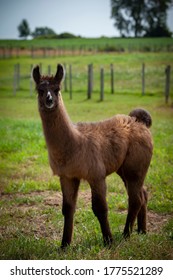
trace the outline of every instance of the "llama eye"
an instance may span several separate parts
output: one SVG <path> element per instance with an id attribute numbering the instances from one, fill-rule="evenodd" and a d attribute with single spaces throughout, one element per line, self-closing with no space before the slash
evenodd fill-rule
<path id="1" fill-rule="evenodd" d="M 41 96 L 43 96 L 44 92 L 44 90 L 40 89 L 38 91 Z"/>
<path id="2" fill-rule="evenodd" d="M 59 89 L 55 89 L 54 91 L 55 95 L 57 95 L 59 91 Z"/>

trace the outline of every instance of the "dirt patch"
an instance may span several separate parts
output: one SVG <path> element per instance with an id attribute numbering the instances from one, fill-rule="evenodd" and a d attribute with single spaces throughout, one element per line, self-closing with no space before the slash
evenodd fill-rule
<path id="1" fill-rule="evenodd" d="M 148 210 L 147 215 L 147 231 L 153 233 L 161 233 L 162 229 L 166 224 L 171 217 L 173 217 L 173 215 L 169 214 L 166 214 L 156 213 L 150 210 Z M 127 210 L 122 210 L 124 211 L 117 211 L 125 215 L 127 214 Z"/>
<path id="2" fill-rule="evenodd" d="M 21 225 L 25 233 L 33 232 L 37 236 L 51 236 L 56 239 L 58 233 L 56 225 L 52 225 L 52 218 L 49 214 L 53 209 L 57 214 L 61 212 L 62 202 L 62 193 L 55 191 L 37 191 L 26 194 L 5 194 L 1 196 L 1 201 L 4 201 L 5 212 L 9 214 L 12 218 L 16 219 L 19 223 L 18 227 Z M 148 215 L 147 224 L 148 232 L 155 233 L 160 233 L 165 225 L 172 216 L 171 214 L 159 214 L 152 211 L 148 211 Z M 85 191 L 80 191 L 78 197 L 78 201 L 77 208 L 90 207 L 91 203 L 91 194 L 89 190 Z M 123 215 L 127 215 L 127 209 L 122 211 L 116 211 Z M 5 227 L 1 227 L 1 231 L 3 229 L 5 235 Z M 8 203 L 8 207 L 5 207 L 6 203 Z M 63 220 L 62 218 L 61 224 Z"/>
<path id="3" fill-rule="evenodd" d="M 161 231 L 163 227 L 164 226 L 165 226 L 168 221 L 172 216 L 171 214 L 159 214 L 152 211 L 148 211 L 148 215 L 147 216 L 148 218 L 147 223 L 147 227 L 149 232 L 157 233 L 161 232 Z"/>

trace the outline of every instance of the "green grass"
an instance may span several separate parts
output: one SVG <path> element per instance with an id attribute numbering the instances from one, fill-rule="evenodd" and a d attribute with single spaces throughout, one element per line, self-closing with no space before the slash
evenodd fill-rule
<path id="1" fill-rule="evenodd" d="M 123 90 L 123 80 L 125 74 L 117 76 L 117 83 L 122 79 L 121 89 L 113 95 L 110 93 L 109 84 L 105 82 L 105 102 L 99 102 L 99 75 L 95 75 L 95 90 L 91 100 L 86 100 L 86 87 L 83 82 L 85 65 L 93 61 L 96 68 L 101 64 L 108 68 L 109 63 L 115 59 L 117 67 L 126 67 L 134 80 L 134 68 L 145 59 L 151 67 L 149 75 L 155 75 L 155 69 L 159 68 L 164 69 L 164 65 L 168 64 L 171 56 L 165 53 L 158 55 L 141 53 L 136 55 L 132 54 L 126 54 L 114 56 L 106 55 L 101 55 L 78 57 L 61 57 L 65 63 L 72 63 L 79 74 L 75 78 L 73 99 L 69 100 L 68 92 L 63 92 L 64 101 L 72 121 L 95 121 L 110 117 L 115 114 L 120 113 L 128 114 L 135 107 L 143 107 L 150 111 L 153 119 L 152 131 L 154 142 L 154 153 L 145 184 L 149 194 L 148 208 L 149 212 L 149 221 L 148 225 L 149 233 L 145 236 L 139 236 L 134 232 L 130 240 L 124 241 L 121 235 L 125 221 L 127 208 L 127 196 L 122 181 L 115 173 L 107 178 L 108 191 L 109 219 L 114 238 L 114 242 L 111 248 L 104 247 L 98 222 L 91 210 L 90 190 L 86 182 L 82 182 L 80 190 L 75 218 L 74 235 L 72 246 L 63 252 L 58 249 L 61 241 L 63 222 L 61 211 L 61 193 L 58 178 L 52 176 L 48 161 L 47 152 L 39 116 L 37 110 L 37 102 L 35 94 L 29 96 L 29 81 L 24 79 L 16 96 L 14 96 L 11 87 L 7 82 L 12 74 L 12 66 L 18 59 L 0 60 L 0 85 L 1 89 L 0 96 L 0 188 L 1 192 L 0 207 L 0 259 L 173 259 L 173 241 L 172 220 L 173 180 L 172 172 L 173 162 L 173 124 L 172 120 L 173 112 L 170 99 L 168 106 L 164 104 L 164 99 L 159 86 L 148 81 L 148 87 L 152 88 L 153 95 L 148 92 L 145 96 L 141 96 L 138 83 L 134 85 L 135 92 L 131 92 L 130 85 L 127 92 Z M 23 57 L 20 61 L 26 75 L 30 64 L 37 62 Z M 51 59 L 42 59 L 43 71 L 49 63 L 55 67 L 55 61 Z M 173 93 L 171 85 L 171 98 Z"/>

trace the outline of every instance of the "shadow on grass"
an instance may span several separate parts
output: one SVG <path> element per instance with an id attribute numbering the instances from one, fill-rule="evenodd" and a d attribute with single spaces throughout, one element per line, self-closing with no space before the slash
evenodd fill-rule
<path id="1" fill-rule="evenodd" d="M 104 246 L 101 235 L 96 238 L 88 238 L 78 241 L 77 240 L 70 246 L 64 249 L 60 249 L 60 241 L 55 241 L 44 239 L 45 238 L 40 239 L 33 236 L 29 237 L 22 235 L 15 238 L 15 237 L 8 240 L 1 240 L 0 251 L 0 259 L 9 260 L 38 260 L 48 259 L 46 260 L 57 259 L 61 260 L 65 259 L 68 260 L 79 259 L 77 260 L 86 259 L 109 259 L 109 257 L 111 250 L 115 251 L 124 241 L 121 233 L 115 233 L 114 240 L 112 246 Z"/>

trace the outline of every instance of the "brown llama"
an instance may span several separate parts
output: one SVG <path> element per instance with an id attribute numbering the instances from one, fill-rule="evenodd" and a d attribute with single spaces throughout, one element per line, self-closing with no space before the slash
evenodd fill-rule
<path id="1" fill-rule="evenodd" d="M 130 236 L 136 217 L 137 219 L 138 233 L 146 233 L 146 220 L 147 194 L 143 186 L 145 177 L 151 160 L 153 148 L 151 134 L 148 128 L 151 124 L 151 118 L 148 112 L 142 109 L 137 109 L 131 112 L 129 116 L 125 115 L 116 115 L 109 119 L 103 121 L 91 123 L 81 123 L 73 124 L 70 119 L 66 111 L 60 91 L 61 83 L 64 76 L 64 70 L 62 65 L 58 64 L 57 71 L 55 76 L 41 76 L 38 65 L 33 70 L 33 78 L 36 84 L 36 89 L 38 93 L 38 105 L 49 156 L 50 165 L 54 174 L 59 176 L 63 195 L 63 201 L 62 212 L 64 216 L 64 227 L 61 247 L 65 247 L 71 243 L 73 228 L 73 221 L 76 204 L 79 185 L 81 179 L 87 180 L 91 188 L 92 200 L 92 209 L 99 221 L 102 232 L 104 243 L 108 244 L 112 242 L 112 236 L 108 220 L 108 208 L 106 200 L 106 184 L 105 180 L 108 175 L 115 172 L 121 177 L 125 185 L 128 195 L 128 211 L 124 231 L 124 237 Z"/>

